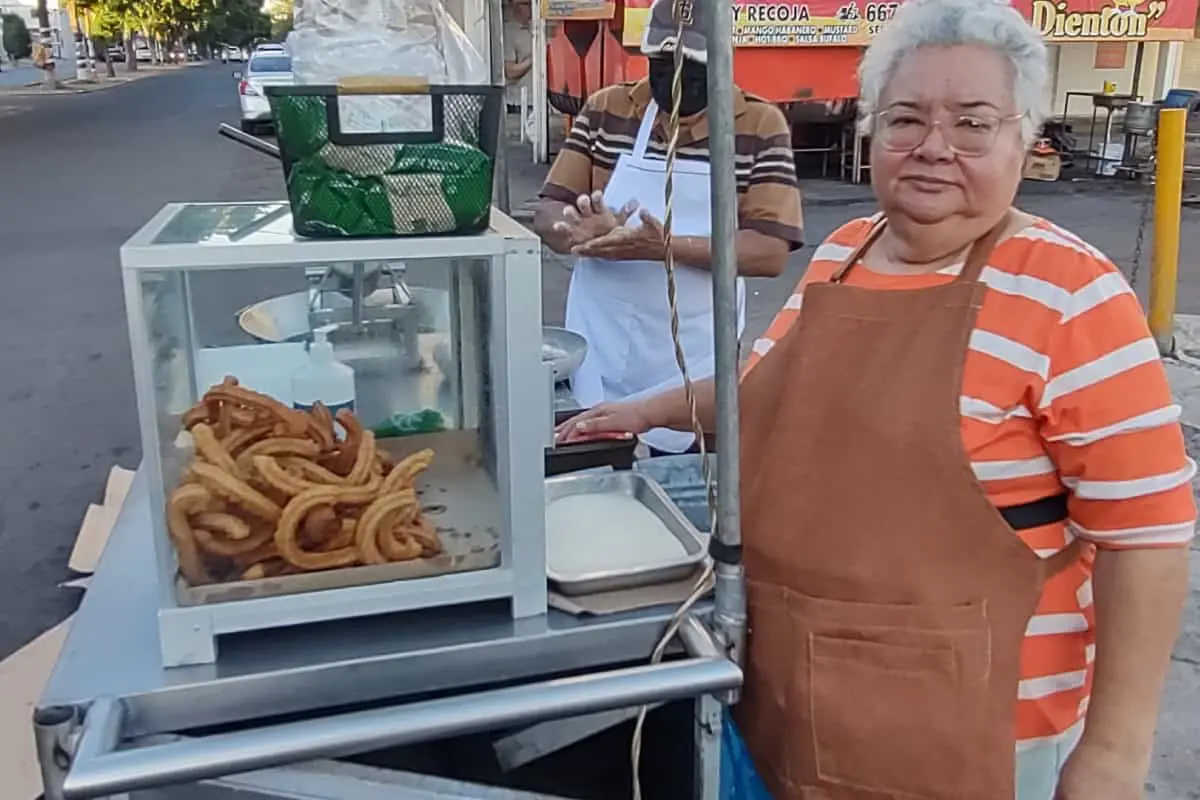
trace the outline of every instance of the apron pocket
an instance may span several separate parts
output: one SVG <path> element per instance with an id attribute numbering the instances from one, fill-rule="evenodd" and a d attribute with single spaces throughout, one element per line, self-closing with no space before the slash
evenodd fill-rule
<path id="1" fill-rule="evenodd" d="M 979 646 L 986 647 L 986 631 L 912 631 L 883 629 L 859 631 L 854 638 L 836 634 L 810 633 L 808 642 L 807 687 L 815 772 L 820 781 L 892 796 L 914 796 L 935 800 L 961 797 L 969 783 L 966 771 L 972 753 L 982 745 L 976 724 L 987 698 L 982 692 L 975 696 L 966 687 L 980 681 L 979 669 L 986 669 L 986 658 L 980 658 Z"/>

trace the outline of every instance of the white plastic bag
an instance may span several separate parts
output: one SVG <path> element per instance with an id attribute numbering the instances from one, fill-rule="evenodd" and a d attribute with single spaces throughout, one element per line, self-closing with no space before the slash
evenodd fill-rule
<path id="1" fill-rule="evenodd" d="M 439 0 L 295 0 L 294 27 L 287 40 L 297 85 L 334 84 L 343 78 L 387 76 L 421 78 L 432 84 L 458 84 L 481 85 L 491 83 L 487 64 Z M 342 131 L 347 133 L 428 131 L 431 121 L 431 100 L 424 96 L 365 96 L 338 98 Z"/>

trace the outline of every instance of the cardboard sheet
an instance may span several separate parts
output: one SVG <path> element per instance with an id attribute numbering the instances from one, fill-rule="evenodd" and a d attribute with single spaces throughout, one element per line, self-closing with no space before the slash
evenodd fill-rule
<path id="1" fill-rule="evenodd" d="M 104 496 L 103 505 L 119 507 L 122 505 L 134 478 L 135 472 L 114 464 L 110 471 L 107 482 Z"/>
<path id="2" fill-rule="evenodd" d="M 692 591 L 699 576 L 698 572 L 685 579 L 669 583 L 624 590 L 569 597 L 550 591 L 547 602 L 551 607 L 576 616 L 592 615 L 599 616 L 662 605 L 677 605 L 685 600 Z M 710 577 L 705 593 L 711 592 L 713 583 Z"/>
<path id="3" fill-rule="evenodd" d="M 72 580 L 62 582 L 58 584 L 59 588 L 86 590 L 90 584 L 91 576 L 83 576 Z"/>
<path id="4" fill-rule="evenodd" d="M 89 506 L 82 522 L 68 565 L 72 571 L 88 576 L 94 572 L 135 475 L 133 471 L 114 465 L 110 470 L 106 485 L 102 505 L 93 504 Z"/>
<path id="5" fill-rule="evenodd" d="M 12 800 L 33 800 L 42 793 L 42 785 L 33 738 L 32 719 L 33 710 L 62 647 L 72 619 L 71 617 L 46 632 L 0 664 L 0 773 L 4 778 L 3 796 Z"/>
<path id="6" fill-rule="evenodd" d="M 95 570 L 113 527 L 120 509 L 119 505 L 114 506 L 91 504 L 87 510 L 68 564 L 69 568 L 74 572 L 86 575 L 92 574 Z"/>

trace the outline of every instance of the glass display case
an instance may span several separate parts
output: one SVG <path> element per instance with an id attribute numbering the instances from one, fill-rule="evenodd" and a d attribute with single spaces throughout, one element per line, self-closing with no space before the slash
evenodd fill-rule
<path id="1" fill-rule="evenodd" d="M 120 250 L 160 585 L 160 635 L 165 666 L 213 662 L 223 634 L 507 597 L 514 617 L 542 614 L 546 609 L 543 457 L 552 436 L 553 375 L 542 359 L 540 244 L 531 233 L 496 211 L 489 232 L 472 236 L 363 240 L 305 240 L 294 236 L 286 204 L 168 205 Z"/>

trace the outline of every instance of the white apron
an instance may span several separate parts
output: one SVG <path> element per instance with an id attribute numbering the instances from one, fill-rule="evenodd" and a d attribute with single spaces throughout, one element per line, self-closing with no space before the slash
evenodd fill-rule
<path id="1" fill-rule="evenodd" d="M 631 400 L 658 394 L 683 384 L 672 345 L 665 265 L 658 261 L 617 261 L 583 257 L 575 262 L 567 299 L 565 327 L 586 337 L 588 348 L 586 358 L 571 380 L 574 398 L 581 407 L 589 408 L 607 401 Z M 619 158 L 603 196 L 608 208 L 621 208 L 631 200 L 661 221 L 665 214 L 665 160 L 646 156 L 647 143 L 659 108 L 652 100 L 641 122 L 633 150 Z M 681 342 L 692 380 L 710 377 L 715 371 L 713 329 L 712 281 L 710 272 L 676 264 L 676 280 Z M 710 237 L 711 227 L 709 167 L 706 162 L 676 160 L 674 178 L 673 236 Z M 694 434 L 657 428 L 641 436 L 648 446 L 679 454 L 694 443 Z M 745 280 L 737 278 L 738 335 L 745 325 Z M 626 225 L 641 225 L 636 212 Z"/>

